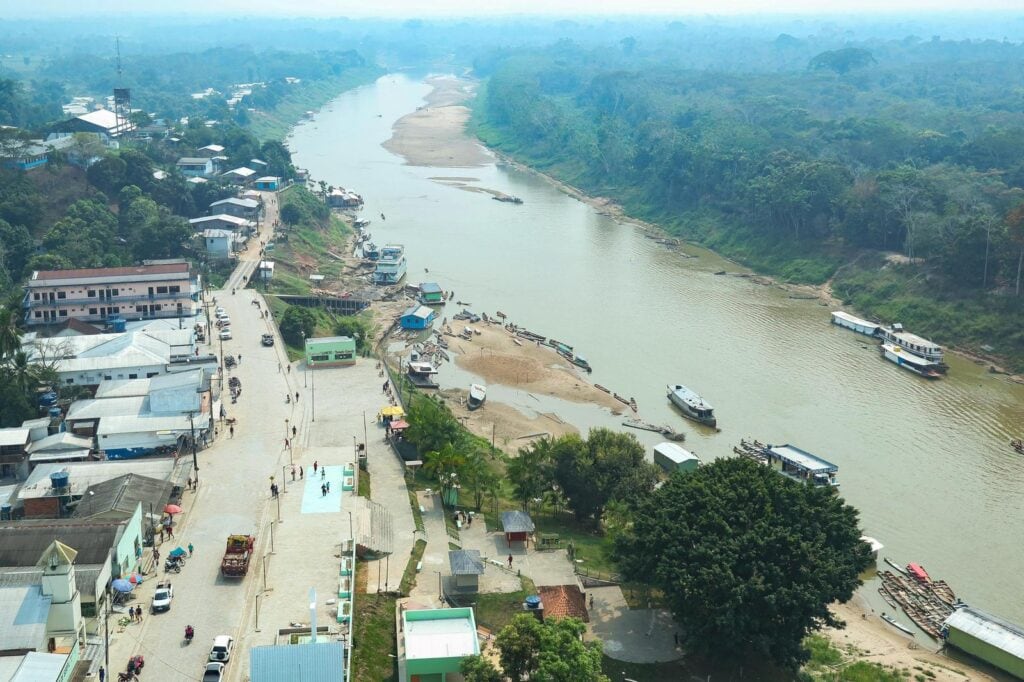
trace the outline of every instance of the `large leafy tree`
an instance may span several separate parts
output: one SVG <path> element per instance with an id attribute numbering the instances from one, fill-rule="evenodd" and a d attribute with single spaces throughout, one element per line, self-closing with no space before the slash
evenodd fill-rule
<path id="1" fill-rule="evenodd" d="M 410 426 L 405 433 L 405 438 L 416 446 L 421 453 L 443 450 L 445 446 L 457 444 L 463 436 L 460 425 L 448 409 L 443 405 L 427 396 L 416 396 L 408 406 L 408 421 Z"/>
<path id="2" fill-rule="evenodd" d="M 513 487 L 515 497 L 521 502 L 523 510 L 528 510 L 530 501 L 536 498 L 541 498 L 546 490 L 550 489 L 553 482 L 553 454 L 556 441 L 549 438 L 541 438 L 518 451 L 518 456 L 509 460 L 507 468 L 507 476 Z"/>
<path id="3" fill-rule="evenodd" d="M 783 665 L 796 666 L 807 657 L 801 643 L 808 633 L 823 626 L 842 625 L 828 610 L 828 604 L 849 599 L 860 582 L 858 575 L 870 564 L 870 548 L 861 541 L 856 510 L 828 489 L 794 482 L 763 466 L 745 459 L 722 459 L 689 474 L 677 474 L 640 504 L 631 528 L 618 535 L 614 552 L 623 572 L 644 578 L 663 591 L 680 626 L 685 646 L 692 651 L 717 655 L 747 652 L 769 658 Z"/>
<path id="4" fill-rule="evenodd" d="M 500 671 L 487 660 L 478 656 L 464 659 L 460 670 L 468 682 L 491 682 L 531 680 L 537 682 L 608 682 L 609 678 L 601 672 L 601 645 L 597 642 L 583 642 L 582 636 L 586 629 L 582 622 L 574 618 L 552 619 L 542 623 L 529 614 L 519 614 L 497 634 L 495 645 L 499 651 Z"/>
<path id="5" fill-rule="evenodd" d="M 311 310 L 297 306 L 291 306 L 285 312 L 281 319 L 279 326 L 282 336 L 287 343 L 293 346 L 302 346 L 304 338 L 311 338 L 315 330 L 317 319 L 316 314 Z"/>

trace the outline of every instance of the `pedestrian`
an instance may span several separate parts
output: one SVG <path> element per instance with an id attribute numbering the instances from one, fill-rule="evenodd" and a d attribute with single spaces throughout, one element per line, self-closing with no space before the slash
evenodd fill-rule
<path id="1" fill-rule="evenodd" d="M 188 552 L 190 559 L 192 556 L 194 551 L 194 547 L 192 543 L 191 542 L 187 545 Z"/>
<path id="2" fill-rule="evenodd" d="M 322 497 L 325 497 L 326 495 L 326 484 L 322 484 L 321 487 Z"/>
<path id="3" fill-rule="evenodd" d="M 328 480 L 325 484 L 327 493 L 330 493 L 330 483 Z"/>
<path id="4" fill-rule="evenodd" d="M 318 469 L 318 461 L 315 460 L 313 465 L 314 473 L 316 473 Z"/>
<path id="5" fill-rule="evenodd" d="M 282 365 L 279 361 L 278 366 L 278 373 L 281 373 L 282 369 Z"/>
<path id="6" fill-rule="evenodd" d="M 292 427 L 292 431 L 293 439 L 297 434 L 297 427 L 293 425 Z"/>
<path id="7" fill-rule="evenodd" d="M 234 434 L 234 426 L 232 425 L 230 426 L 229 427 L 230 437 L 233 438 Z"/>
<path id="8" fill-rule="evenodd" d="M 291 369 L 291 365 L 288 365 L 287 373 L 290 373 Z"/>
<path id="9" fill-rule="evenodd" d="M 320 471 L 321 471 L 321 478 L 322 480 L 325 479 L 326 475 L 326 467 L 322 467 Z"/>
<path id="10" fill-rule="evenodd" d="M 286 450 L 290 448 L 290 442 L 288 438 L 285 438 L 284 441 L 284 446 Z"/>
<path id="11" fill-rule="evenodd" d="M 174 535 L 172 526 L 168 525 L 166 528 L 167 533 L 169 538 L 173 539 Z"/>
<path id="12" fill-rule="evenodd" d="M 141 623 L 143 619 L 143 611 L 141 607 L 142 606 L 138 606 L 137 605 L 136 610 L 137 621 L 141 624 Z"/>
<path id="13" fill-rule="evenodd" d="M 164 540 L 164 536 L 165 532 L 164 526 L 160 526 L 160 540 L 161 544 Z"/>
<path id="14" fill-rule="evenodd" d="M 295 482 L 296 476 L 296 470 L 293 464 L 290 471 L 291 475 L 291 480 Z"/>
<path id="15" fill-rule="evenodd" d="M 592 593 L 590 596 L 590 608 L 592 609 L 594 606 L 594 597 Z"/>
<path id="16" fill-rule="evenodd" d="M 508 567 L 511 568 L 513 563 L 513 557 L 511 553 L 510 553 L 507 558 Z"/>
<path id="17" fill-rule="evenodd" d="M 300 467 L 299 470 L 299 479 L 300 481 L 304 479 L 304 467 Z"/>
<path id="18" fill-rule="evenodd" d="M 296 392 L 295 395 L 295 399 L 297 403 L 299 400 L 299 392 Z"/>
<path id="19" fill-rule="evenodd" d="M 101 665 L 98 671 L 99 681 L 100 682 L 105 682 L 106 674 L 105 668 Z"/>

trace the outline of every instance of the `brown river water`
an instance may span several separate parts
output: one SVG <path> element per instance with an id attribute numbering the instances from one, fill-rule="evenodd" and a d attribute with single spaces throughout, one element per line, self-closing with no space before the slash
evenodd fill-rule
<path id="1" fill-rule="evenodd" d="M 297 164 L 317 178 L 362 193 L 375 243 L 404 243 L 409 261 L 408 282 L 435 281 L 480 312 L 504 311 L 518 324 L 571 344 L 594 365 L 592 380 L 636 399 L 644 419 L 687 431 L 686 446 L 706 460 L 729 455 L 742 437 L 797 445 L 839 465 L 840 493 L 860 510 L 863 530 L 886 544 L 882 554 L 900 563 L 920 562 L 934 578 L 945 578 L 966 602 L 1024 624 L 1024 458 L 1008 446 L 1009 439 L 1024 436 L 1024 389 L 957 355 L 948 355 L 949 375 L 931 383 L 880 359 L 874 340 L 829 325 L 829 309 L 816 301 L 791 299 L 785 290 L 713 272 L 740 269 L 705 251 L 687 248 L 689 259 L 656 243 L 633 226 L 620 224 L 561 192 L 539 177 L 497 164 L 465 169 L 413 167 L 381 147 L 397 119 L 421 106 L 430 86 L 405 76 L 386 76 L 377 83 L 343 94 L 294 131 L 289 140 Z M 665 385 L 680 382 L 701 393 L 715 408 L 721 433 L 699 427 L 681 418 L 666 401 Z M 605 410 L 561 403 L 553 409 L 580 428 L 619 423 Z M 469 183 L 522 197 L 523 205 L 510 205 L 430 179 L 444 176 L 477 179 Z M 493 387 L 489 398 L 516 403 L 516 390 Z M 885 609 L 871 580 L 861 592 L 876 608 Z M 451 367 L 448 381 L 463 385 L 466 377 Z M 654 434 L 635 432 L 647 446 L 660 441 Z"/>

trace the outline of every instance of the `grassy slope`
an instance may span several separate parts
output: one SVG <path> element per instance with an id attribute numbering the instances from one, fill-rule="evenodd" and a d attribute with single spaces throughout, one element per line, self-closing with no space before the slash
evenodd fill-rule
<path id="1" fill-rule="evenodd" d="M 649 204 L 632 188 L 600 186 L 590 180 L 586 168 L 570 159 L 540 158 L 501 129 L 486 122 L 484 108 L 476 106 L 473 113 L 472 130 L 483 143 L 541 171 L 593 194 L 612 197 L 632 216 L 660 225 L 668 232 L 698 243 L 753 269 L 788 282 L 817 285 L 832 280 L 833 293 L 864 315 L 905 323 L 907 327 L 942 344 L 981 354 L 981 345 L 989 345 L 1009 369 L 1024 373 L 1024 332 L 1016 322 L 1024 311 L 1024 300 L 964 290 L 957 282 L 942 282 L 928 276 L 927 266 L 888 266 L 879 254 L 864 254 L 835 245 L 814 246 L 776 243 L 761 236 L 750 226 L 737 223 L 731 218 L 712 211 L 673 213 Z"/>

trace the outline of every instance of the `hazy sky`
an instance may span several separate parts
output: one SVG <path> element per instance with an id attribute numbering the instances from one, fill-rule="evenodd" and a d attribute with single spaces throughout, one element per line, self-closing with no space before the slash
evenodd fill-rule
<path id="1" fill-rule="evenodd" d="M 1003 10 L 1024 12 L 1024 0 L 863 0 L 372 0 L 131 0 L 93 0 L 89 3 L 78 0 L 0 0 L 0 17 L 43 18 L 48 15 L 64 16 L 115 13 L 132 15 L 147 14 L 183 15 L 233 13 L 248 15 L 265 14 L 296 16 L 385 16 L 389 17 L 447 15 L 469 16 L 523 14 L 585 15 L 591 14 L 660 14 L 664 15 L 786 13 L 817 14 L 840 13 L 866 13 Z"/>

